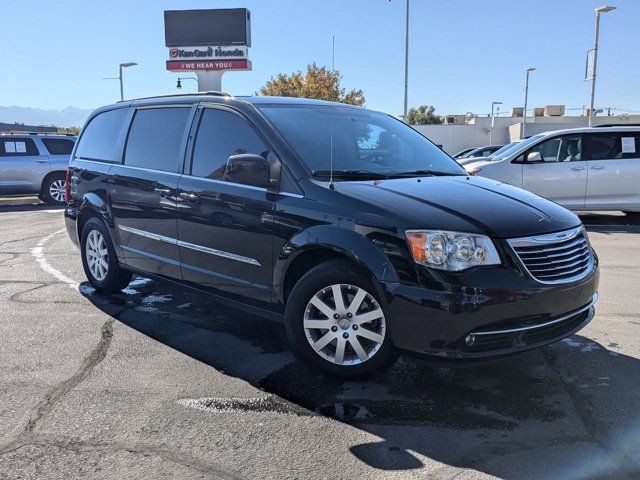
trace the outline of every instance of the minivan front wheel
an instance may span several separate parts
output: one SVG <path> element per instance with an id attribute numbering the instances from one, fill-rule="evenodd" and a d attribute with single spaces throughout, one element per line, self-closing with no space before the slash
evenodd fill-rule
<path id="1" fill-rule="evenodd" d="M 81 242 L 81 254 L 83 267 L 87 278 L 93 287 L 104 293 L 112 293 L 121 290 L 129 284 L 132 277 L 131 273 L 119 267 L 114 247 L 105 224 L 97 218 L 90 218 L 83 227 Z"/>
<path id="2" fill-rule="evenodd" d="M 343 260 L 331 260 L 315 267 L 302 277 L 290 294 L 285 313 L 287 336 L 293 352 L 312 365 L 330 374 L 348 377 L 361 376 L 383 371 L 394 358 L 387 316 L 371 281 L 351 264 Z"/>

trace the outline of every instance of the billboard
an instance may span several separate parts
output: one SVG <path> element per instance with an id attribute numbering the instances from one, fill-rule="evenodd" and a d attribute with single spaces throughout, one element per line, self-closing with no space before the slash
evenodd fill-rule
<path id="1" fill-rule="evenodd" d="M 167 47 L 227 46 L 234 45 L 251 47 L 250 11 L 245 8 L 236 8 L 233 9 L 170 10 L 164 12 L 165 36 L 165 43 Z"/>

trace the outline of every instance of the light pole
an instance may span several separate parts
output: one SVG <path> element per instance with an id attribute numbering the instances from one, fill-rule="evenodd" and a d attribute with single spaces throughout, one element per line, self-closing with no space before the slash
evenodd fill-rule
<path id="1" fill-rule="evenodd" d="M 493 101 L 491 105 L 491 123 L 489 133 L 489 144 L 491 147 L 492 143 L 492 131 L 494 127 L 494 106 L 497 105 L 502 105 L 503 103 L 504 102 L 497 101 Z"/>
<path id="2" fill-rule="evenodd" d="M 121 101 L 124 100 L 123 89 L 123 68 L 132 67 L 132 66 L 136 66 L 138 64 L 135 62 L 128 62 L 124 63 L 119 64 L 119 79 L 120 85 Z"/>
<path id="3" fill-rule="evenodd" d="M 592 125 L 592 118 L 594 115 L 594 102 L 595 94 L 596 74 L 599 34 L 600 14 L 608 12 L 616 9 L 616 7 L 610 6 L 602 6 L 595 9 L 596 16 L 595 29 L 595 36 L 593 54 L 593 66 L 592 79 L 588 125 L 590 128 Z"/>
<path id="4" fill-rule="evenodd" d="M 410 0 L 406 0 L 406 11 L 405 34 L 405 54 L 404 77 L 404 103 L 403 118 L 406 123 L 408 111 L 408 73 L 409 39 L 409 26 L 410 4 Z"/>
<path id="5" fill-rule="evenodd" d="M 533 67 L 529 67 L 524 71 L 526 72 L 525 93 L 524 105 L 523 114 L 523 125 L 521 138 L 525 138 L 526 134 L 526 126 L 527 112 L 528 92 L 529 76 L 530 72 L 537 70 Z"/>

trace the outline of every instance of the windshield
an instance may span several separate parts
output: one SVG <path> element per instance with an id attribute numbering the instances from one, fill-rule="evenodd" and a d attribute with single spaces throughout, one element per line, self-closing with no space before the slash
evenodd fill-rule
<path id="1" fill-rule="evenodd" d="M 344 179 L 347 173 L 350 178 L 363 177 L 381 177 L 405 174 L 464 175 L 465 171 L 443 151 L 410 127 L 388 115 L 353 107 L 306 105 L 264 105 L 259 107 L 293 149 L 300 159 L 314 175 L 326 177 L 331 168 L 331 145 L 333 145 L 333 170 L 335 177 Z"/>
<path id="2" fill-rule="evenodd" d="M 500 161 L 505 159 L 515 152 L 521 148 L 529 145 L 535 142 L 544 135 L 537 134 L 519 142 L 515 142 L 504 147 L 495 153 L 491 158 L 492 161 Z"/>

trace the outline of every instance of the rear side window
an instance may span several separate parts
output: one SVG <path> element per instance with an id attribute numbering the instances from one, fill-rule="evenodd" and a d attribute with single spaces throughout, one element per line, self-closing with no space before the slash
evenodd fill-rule
<path id="1" fill-rule="evenodd" d="M 11 137 L 6 139 L 0 139 L 0 156 L 31 156 L 38 155 L 39 153 L 34 141 L 28 138 L 15 138 Z"/>
<path id="2" fill-rule="evenodd" d="M 601 134 L 591 134 L 587 135 L 587 151 L 589 160 L 606 160 L 632 158 L 640 158 L 640 133 L 603 133 Z"/>
<path id="3" fill-rule="evenodd" d="M 74 141 L 69 139 L 47 138 L 43 138 L 41 139 L 49 153 L 52 155 L 70 155 L 73 149 L 74 145 Z"/>
<path id="4" fill-rule="evenodd" d="M 227 111 L 214 109 L 205 109 L 199 126 L 194 148 L 191 175 L 201 177 L 222 180 L 228 158 L 233 155 L 248 153 L 266 156 L 268 149 L 254 130 L 243 118 L 236 114 Z"/>
<path id="5" fill-rule="evenodd" d="M 141 109 L 137 111 L 134 117 L 126 145 L 124 165 L 170 172 L 179 172 L 180 150 L 187 120 L 190 112 L 190 108 L 184 107 L 172 107 L 170 108 L 157 108 Z"/>
<path id="6" fill-rule="evenodd" d="M 101 113 L 94 117 L 84 129 L 81 135 L 75 157 L 83 159 L 114 162 L 116 158 L 116 153 L 115 151 L 119 134 L 128 109 L 122 108 Z"/>

